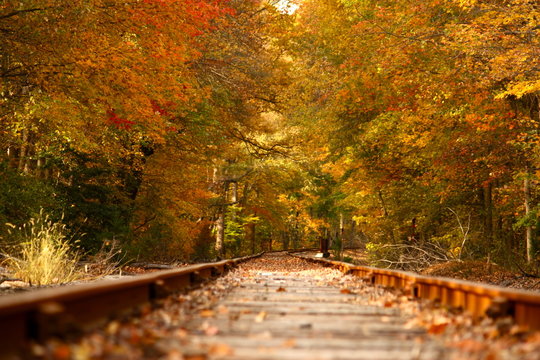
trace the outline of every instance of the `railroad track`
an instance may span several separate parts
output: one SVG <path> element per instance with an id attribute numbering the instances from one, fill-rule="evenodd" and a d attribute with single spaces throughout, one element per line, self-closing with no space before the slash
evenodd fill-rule
<path id="1" fill-rule="evenodd" d="M 180 358 L 191 359 L 424 359 L 443 358 L 444 349 L 428 341 L 417 341 L 425 336 L 425 332 L 403 326 L 408 321 L 395 308 L 370 304 L 369 299 L 378 298 L 381 288 L 366 286 L 375 292 L 351 291 L 318 278 L 319 267 L 314 265 L 310 272 L 273 268 L 252 272 L 243 277 L 233 276 L 236 286 L 230 289 L 215 307 L 192 316 L 181 327 L 182 331 L 191 331 L 191 336 L 173 341 L 172 350 L 190 349 L 192 353 Z M 193 266 L 176 270 L 166 270 L 129 279 L 43 290 L 17 295 L 10 295 L 0 299 L 0 358 L 15 359 L 30 356 L 28 349 L 31 342 L 44 342 L 51 337 L 63 337 L 67 334 L 84 333 L 102 325 L 112 317 L 125 316 L 148 304 L 195 285 L 207 279 L 221 275 L 243 263 L 267 263 L 286 265 L 292 262 L 282 253 L 273 253 L 260 260 L 254 260 L 257 256 Z M 367 283 L 401 289 L 407 296 L 435 300 L 448 305 L 465 309 L 478 318 L 487 311 L 499 315 L 512 315 L 518 324 L 534 329 L 540 329 L 540 296 L 535 293 L 518 291 L 454 280 L 420 276 L 410 273 L 358 266 L 306 256 L 296 252 L 293 257 L 335 269 L 333 274 L 343 273 L 363 278 Z"/>
<path id="2" fill-rule="evenodd" d="M 196 265 L 178 269 L 160 271 L 123 280 L 105 281 L 82 285 L 43 289 L 16 295 L 10 295 L 0 298 L 0 359 L 15 359 L 28 357 L 28 346 L 31 341 L 42 341 L 52 336 L 62 336 L 70 333 L 87 331 L 105 323 L 107 319 L 132 313 L 142 306 L 201 283 L 205 280 L 218 276 L 241 263 L 262 255 L 258 255 L 206 264 Z"/>
<path id="3" fill-rule="evenodd" d="M 465 310 L 478 319 L 486 315 L 493 316 L 511 316 L 517 324 L 533 330 L 540 330 L 540 293 L 493 286 L 466 281 L 447 278 L 424 276 L 409 272 L 375 268 L 366 266 L 357 266 L 337 261 L 310 257 L 298 253 L 293 255 L 307 260 L 336 268 L 345 273 L 361 277 L 372 284 L 401 289 L 412 297 L 437 301 L 444 305 Z"/>

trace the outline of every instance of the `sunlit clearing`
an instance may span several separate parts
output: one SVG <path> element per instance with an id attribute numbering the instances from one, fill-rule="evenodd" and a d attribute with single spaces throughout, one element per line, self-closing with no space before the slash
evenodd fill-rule
<path id="1" fill-rule="evenodd" d="M 291 14 L 295 13 L 296 11 L 299 7 L 298 2 L 293 0 L 279 0 L 274 6 L 280 11 L 284 13 Z"/>

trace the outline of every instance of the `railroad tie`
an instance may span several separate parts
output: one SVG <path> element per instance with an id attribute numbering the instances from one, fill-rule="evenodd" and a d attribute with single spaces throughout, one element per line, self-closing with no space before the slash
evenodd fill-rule
<path id="1" fill-rule="evenodd" d="M 370 304 L 375 296 L 373 292 L 359 293 L 344 288 L 332 277 L 340 276 L 339 272 L 329 268 L 321 268 L 317 271 L 287 270 L 266 270 L 242 272 L 229 275 L 240 281 L 240 285 L 236 287 L 219 302 L 208 317 L 197 317 L 185 326 L 191 334 L 188 338 L 192 358 L 197 358 L 199 352 L 209 359 L 255 359 L 281 360 L 294 359 L 395 359 L 434 359 L 440 357 L 441 351 L 437 345 L 423 340 L 425 330 L 406 328 L 407 319 L 397 308 L 380 306 Z M 279 255 L 267 255 L 266 259 L 274 257 L 274 261 L 285 262 Z M 197 333 L 199 329 L 216 329 L 211 331 Z M 372 287 L 371 291 L 384 291 Z"/>

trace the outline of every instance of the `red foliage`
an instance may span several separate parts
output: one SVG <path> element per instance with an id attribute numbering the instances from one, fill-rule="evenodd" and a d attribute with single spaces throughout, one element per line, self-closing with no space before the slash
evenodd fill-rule
<path id="1" fill-rule="evenodd" d="M 153 100 L 151 100 L 151 105 L 154 112 L 162 116 L 171 116 L 170 112 L 159 104 L 157 101 Z"/>
<path id="2" fill-rule="evenodd" d="M 107 123 L 109 124 L 117 128 L 118 129 L 129 130 L 133 127 L 132 126 L 136 124 L 136 122 L 122 118 L 116 113 L 114 109 L 111 109 L 113 108 L 107 110 L 107 116 L 108 114 Z"/>

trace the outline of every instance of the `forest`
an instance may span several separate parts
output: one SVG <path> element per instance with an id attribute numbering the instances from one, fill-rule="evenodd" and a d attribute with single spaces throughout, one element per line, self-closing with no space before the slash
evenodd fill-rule
<path id="1" fill-rule="evenodd" d="M 373 263 L 408 270 L 441 261 L 475 259 L 538 272 L 540 224 L 538 184 L 540 173 L 540 6 L 536 0 L 240 0 L 3 0 L 0 4 L 0 252 L 8 253 L 26 240 L 30 223 L 62 224 L 67 240 L 85 254 L 93 254 L 108 246 L 117 246 L 128 260 L 192 262 L 239 256 L 268 250 L 318 247 L 321 239 L 329 239 L 334 256 L 342 258 L 345 247 L 364 247 Z"/>

